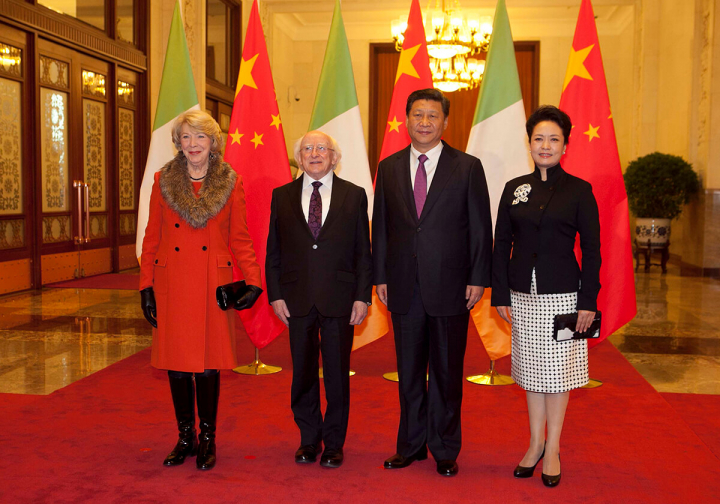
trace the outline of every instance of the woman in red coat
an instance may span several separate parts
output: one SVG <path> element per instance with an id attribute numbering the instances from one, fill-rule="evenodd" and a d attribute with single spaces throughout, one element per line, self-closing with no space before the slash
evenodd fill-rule
<path id="1" fill-rule="evenodd" d="M 168 466 L 181 465 L 186 457 L 197 454 L 197 468 L 210 470 L 215 464 L 215 431 L 219 389 L 219 370 L 237 367 L 234 324 L 237 317 L 234 313 L 222 311 L 217 305 L 215 293 L 217 287 L 232 282 L 232 253 L 250 289 L 235 305 L 236 309 L 250 308 L 262 292 L 260 271 L 247 228 L 244 192 L 240 176 L 221 157 L 223 141 L 219 125 L 206 112 L 190 111 L 180 116 L 173 127 L 172 136 L 178 154 L 156 174 L 151 196 L 149 217 L 142 249 L 140 288 L 143 314 L 153 327 L 152 366 L 167 369 L 179 433 L 179 441 L 163 463 Z M 196 440 L 193 373 L 201 435 Z"/>

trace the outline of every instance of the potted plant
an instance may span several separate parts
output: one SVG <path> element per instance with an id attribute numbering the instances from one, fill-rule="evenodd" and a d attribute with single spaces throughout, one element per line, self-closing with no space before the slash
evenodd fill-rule
<path id="1" fill-rule="evenodd" d="M 630 209 L 636 217 L 636 235 L 639 243 L 646 243 L 649 238 L 651 245 L 661 247 L 666 245 L 670 234 L 670 221 L 681 214 L 683 207 L 699 191 L 699 180 L 690 163 L 678 156 L 655 152 L 630 162 L 624 176 Z"/>

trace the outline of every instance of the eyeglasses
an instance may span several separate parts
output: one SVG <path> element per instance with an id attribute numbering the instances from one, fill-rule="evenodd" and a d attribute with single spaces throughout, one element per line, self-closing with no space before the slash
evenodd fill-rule
<path id="1" fill-rule="evenodd" d="M 303 154 L 307 155 L 311 155 L 314 149 L 321 156 L 327 155 L 328 151 L 333 151 L 335 150 L 325 145 L 320 145 L 309 145 L 301 146 L 300 150 Z"/>

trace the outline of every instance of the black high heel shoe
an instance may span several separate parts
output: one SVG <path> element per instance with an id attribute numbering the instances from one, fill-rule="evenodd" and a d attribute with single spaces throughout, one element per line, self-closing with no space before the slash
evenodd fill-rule
<path id="1" fill-rule="evenodd" d="M 538 460 L 532 467 L 526 467 L 519 465 L 515 468 L 513 475 L 517 478 L 529 478 L 533 476 L 535 468 L 538 464 L 544 457 L 545 452 L 545 448 L 544 446 L 543 451 Z"/>
<path id="2" fill-rule="evenodd" d="M 561 472 L 556 475 L 552 476 L 542 473 L 541 475 L 543 483 L 546 487 L 554 487 L 558 485 L 560 481 L 561 477 Z M 558 453 L 559 462 L 560 461 L 560 457 Z"/>

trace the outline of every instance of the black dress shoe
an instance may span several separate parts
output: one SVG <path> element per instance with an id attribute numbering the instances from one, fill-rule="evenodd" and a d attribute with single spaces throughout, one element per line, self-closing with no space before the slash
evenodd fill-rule
<path id="1" fill-rule="evenodd" d="M 519 478 L 528 478 L 532 477 L 535 469 L 539 462 L 543 459 L 545 451 L 544 447 L 543 451 L 538 460 L 532 467 L 527 467 L 519 465 L 515 468 L 513 473 L 514 477 Z"/>
<path id="2" fill-rule="evenodd" d="M 544 473 L 542 473 L 541 476 L 543 484 L 547 487 L 554 487 L 558 485 L 560 481 L 561 477 L 561 472 L 556 475 L 551 476 Z M 558 454 L 558 458 L 560 458 L 559 456 Z"/>
<path id="3" fill-rule="evenodd" d="M 315 463 L 317 455 L 321 450 L 321 443 L 317 444 L 318 445 L 313 444 L 307 445 L 303 445 L 299 447 L 295 454 L 295 463 Z"/>
<path id="4" fill-rule="evenodd" d="M 322 454 L 320 464 L 322 467 L 331 468 L 337 468 L 341 466 L 343 462 L 344 458 L 343 452 L 342 448 L 336 449 L 332 449 L 327 447 Z"/>
<path id="5" fill-rule="evenodd" d="M 441 460 L 437 462 L 437 471 L 440 475 L 449 477 L 457 475 L 458 471 L 458 466 L 455 460 Z"/>
<path id="6" fill-rule="evenodd" d="M 419 461 L 427 459 L 427 449 L 422 449 L 413 455 L 406 457 L 398 453 L 387 459 L 384 463 L 384 469 L 397 469 L 404 468 L 408 466 L 415 461 Z"/>

